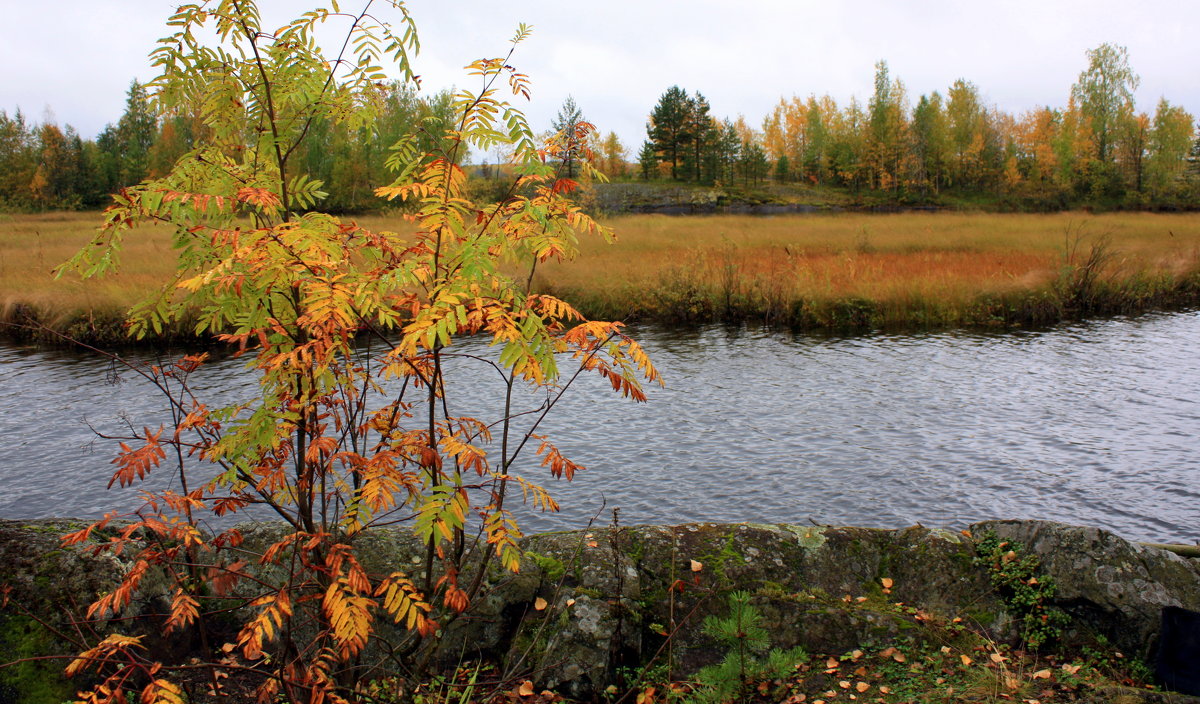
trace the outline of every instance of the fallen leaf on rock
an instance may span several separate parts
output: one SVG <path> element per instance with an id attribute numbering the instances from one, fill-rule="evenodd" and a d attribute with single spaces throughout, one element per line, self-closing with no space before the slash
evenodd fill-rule
<path id="1" fill-rule="evenodd" d="M 569 607 L 573 606 L 576 602 L 575 598 L 570 598 L 565 602 L 567 607 Z"/>
<path id="2" fill-rule="evenodd" d="M 541 597 L 537 597 L 535 600 L 534 605 L 535 610 L 540 611 L 547 609 L 548 604 L 547 600 Z"/>

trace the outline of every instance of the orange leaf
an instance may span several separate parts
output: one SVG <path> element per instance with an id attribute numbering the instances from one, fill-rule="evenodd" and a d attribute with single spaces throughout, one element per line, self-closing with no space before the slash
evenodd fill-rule
<path id="1" fill-rule="evenodd" d="M 700 572 L 703 568 L 703 563 L 693 559 L 694 560 L 690 560 L 690 567 L 691 571 L 696 572 Z"/>
<path id="2" fill-rule="evenodd" d="M 886 589 L 891 589 L 894 583 L 893 578 L 883 577 L 881 581 L 882 586 Z"/>
<path id="3" fill-rule="evenodd" d="M 518 696 L 527 697 L 534 695 L 534 686 L 532 682 L 526 679 L 518 688 L 517 691 Z"/>
<path id="4" fill-rule="evenodd" d="M 540 596 L 535 599 L 534 606 L 535 610 L 540 611 L 547 609 L 548 604 L 547 600 Z"/>

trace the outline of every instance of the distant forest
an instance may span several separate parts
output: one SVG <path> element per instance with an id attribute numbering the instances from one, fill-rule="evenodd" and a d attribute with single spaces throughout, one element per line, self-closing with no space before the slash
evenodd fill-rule
<path id="1" fill-rule="evenodd" d="M 664 93 L 652 111 L 638 160 L 642 177 L 711 183 L 798 182 L 887 195 L 899 202 L 936 202 L 943 193 L 1029 209 L 1058 209 L 1083 205 L 1116 208 L 1190 208 L 1200 204 L 1200 172 L 1193 116 L 1162 98 L 1151 115 L 1136 108 L 1133 94 L 1139 83 L 1123 47 L 1106 44 L 1087 52 L 1087 66 L 1069 92 L 1065 108 L 1040 107 L 1015 117 L 985 104 L 977 85 L 960 78 L 946 92 L 919 96 L 914 107 L 901 80 L 891 78 L 886 61 L 876 64 L 874 92 L 865 106 L 854 97 L 843 108 L 831 96 L 783 99 L 755 130 L 742 119 L 717 121 L 704 97 L 673 86 Z"/>
<path id="2" fill-rule="evenodd" d="M 1151 114 L 1138 109 L 1133 95 L 1140 82 L 1123 47 L 1104 44 L 1086 54 L 1087 65 L 1067 94 L 1065 107 L 1042 106 L 1015 117 L 986 104 L 977 85 L 960 78 L 943 94 L 921 95 L 914 104 L 901 80 L 891 77 L 886 61 L 876 64 L 874 91 L 865 105 L 855 97 L 842 107 L 830 96 L 784 99 L 754 128 L 743 118 L 717 120 L 704 96 L 673 85 L 650 111 L 646 139 L 633 160 L 615 134 L 590 137 L 598 168 L 611 178 L 753 187 L 770 183 L 841 190 L 903 205 L 977 201 L 981 206 L 1051 211 L 1070 207 L 1188 209 L 1200 206 L 1200 152 L 1193 116 L 1162 97 Z M 23 114 L 0 111 L 0 211 L 100 208 L 119 188 L 167 173 L 174 160 L 204 141 L 206 127 L 201 115 L 156 115 L 146 89 L 135 81 L 128 91 L 125 113 L 94 140 L 81 138 L 72 127 L 29 123 Z M 338 213 L 380 209 L 373 187 L 389 182 L 386 164 L 390 148 L 402 135 L 418 132 L 428 149 L 454 124 L 449 90 L 423 97 L 397 84 L 381 85 L 379 117 L 372 125 L 356 129 L 314 123 L 314 146 L 291 157 L 297 173 L 322 181 L 328 196 L 321 207 Z M 570 134 L 586 117 L 569 97 L 551 128 Z M 504 166 L 483 161 L 475 173 L 485 177 L 499 175 Z M 574 174 L 572 161 L 583 150 L 571 149 L 564 171 Z"/>

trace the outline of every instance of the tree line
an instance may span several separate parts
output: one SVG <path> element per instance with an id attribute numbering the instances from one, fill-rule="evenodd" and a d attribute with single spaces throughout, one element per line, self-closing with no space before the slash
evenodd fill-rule
<path id="1" fill-rule="evenodd" d="M 116 124 L 108 124 L 94 140 L 82 138 L 71 125 L 61 129 L 50 116 L 37 125 L 18 110 L 12 116 L 0 109 L 0 211 L 30 211 L 98 208 L 110 204 L 110 194 L 149 178 L 159 178 L 168 173 L 179 158 L 212 138 L 201 114 L 166 113 L 160 116 L 145 88 L 135 80 L 129 88 L 124 113 Z M 372 189 L 392 179 L 387 166 L 392 147 L 406 135 L 416 134 L 420 150 L 436 152 L 453 124 L 452 93 L 448 89 L 425 97 L 395 82 L 378 85 L 375 94 L 377 119 L 369 126 L 352 127 L 327 120 L 315 120 L 310 127 L 310 137 L 291 157 L 297 172 L 322 183 L 323 208 L 337 212 L 352 212 L 380 207 Z M 455 154 L 456 162 L 467 155 Z"/>
<path id="2" fill-rule="evenodd" d="M 977 85 L 961 78 L 943 95 L 937 91 L 911 102 L 902 80 L 893 79 L 884 60 L 875 65 L 874 92 L 865 105 L 855 97 L 842 107 L 830 96 L 782 99 L 755 130 L 742 118 L 717 120 L 704 96 L 675 86 L 665 91 L 652 111 L 638 159 L 641 177 L 707 183 L 795 182 L 882 193 L 902 202 L 930 201 L 945 193 L 999 197 L 1035 207 L 1057 208 L 1084 203 L 1134 207 L 1185 207 L 1196 203 L 1200 180 L 1192 167 L 1197 153 L 1194 116 L 1163 98 L 1151 114 L 1138 110 L 1133 97 L 1139 82 L 1123 47 L 1105 44 L 1087 52 L 1087 65 L 1070 91 L 1065 108 L 1041 107 L 1014 117 L 986 104 Z"/>
<path id="3" fill-rule="evenodd" d="M 943 195 L 1007 202 L 1020 207 L 1050 209 L 1092 204 L 1110 207 L 1194 207 L 1200 200 L 1200 154 L 1193 115 L 1162 97 L 1151 114 L 1137 109 L 1133 95 L 1139 83 L 1123 47 L 1105 44 L 1087 52 L 1087 65 L 1069 92 L 1065 107 L 1042 106 L 1015 117 L 987 104 L 976 84 L 960 78 L 945 91 L 918 96 L 914 106 L 902 81 L 891 76 L 886 61 L 876 63 L 874 90 L 866 104 L 854 96 L 843 106 L 830 96 L 782 99 L 755 129 L 743 117 L 718 119 L 704 95 L 674 86 L 665 91 L 649 115 L 646 138 L 631 167 L 617 134 L 585 130 L 579 145 L 569 139 L 559 170 L 572 179 L 585 151 L 599 171 L 616 180 L 630 176 L 707 184 L 793 183 L 846 189 L 903 202 L 935 202 Z M 39 125 L 0 110 L 0 211 L 95 208 L 108 204 L 110 193 L 168 172 L 177 159 L 208 139 L 202 115 L 158 114 L 147 91 L 135 80 L 128 91 L 124 114 L 94 140 L 84 139 L 69 125 L 62 129 L 49 118 Z M 311 126 L 312 137 L 290 160 L 298 172 L 321 183 L 324 210 L 353 212 L 380 208 L 372 189 L 390 179 L 387 165 L 391 147 L 404 135 L 417 133 L 421 149 L 435 150 L 453 126 L 450 89 L 424 97 L 396 82 L 377 86 L 378 120 L 369 126 L 351 127 L 318 121 Z M 587 118 L 570 96 L 549 130 L 572 135 Z M 492 165 L 484 153 L 475 174 L 487 177 L 504 175 L 505 154 L 496 154 Z M 468 155 L 460 152 L 452 156 L 460 164 Z"/>

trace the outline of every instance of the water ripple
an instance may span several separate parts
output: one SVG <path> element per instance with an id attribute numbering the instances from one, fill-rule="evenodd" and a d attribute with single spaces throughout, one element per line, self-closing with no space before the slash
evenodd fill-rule
<path id="1" fill-rule="evenodd" d="M 1175 313 L 1003 334 L 953 333 L 819 338 L 758 330 L 641 328 L 637 333 L 670 384 L 639 407 L 612 396 L 598 379 L 582 382 L 543 426 L 566 454 L 589 468 L 572 483 L 551 486 L 564 509 L 561 514 L 527 516 L 526 529 L 581 527 L 603 507 L 620 507 L 626 522 L 739 521 L 815 522 L 895 527 L 916 523 L 957 527 L 986 518 L 1041 518 L 1106 527 L 1134 540 L 1195 542 L 1199 539 L 1196 438 L 1200 433 L 1200 359 L 1190 351 L 1200 337 L 1200 313 Z M 125 372 L 115 384 L 111 365 L 96 357 L 0 346 L 0 483 L 0 517 L 93 516 L 136 497 L 131 491 L 106 492 L 114 445 L 95 436 L 159 423 L 165 407 L 144 382 Z M 238 361 L 215 361 L 195 378 L 196 393 L 226 403 L 249 398 L 255 389 Z M 493 416 L 499 400 L 482 385 L 466 383 L 458 412 Z M 450 374 L 469 380 L 478 369 L 463 361 L 450 365 Z"/>

